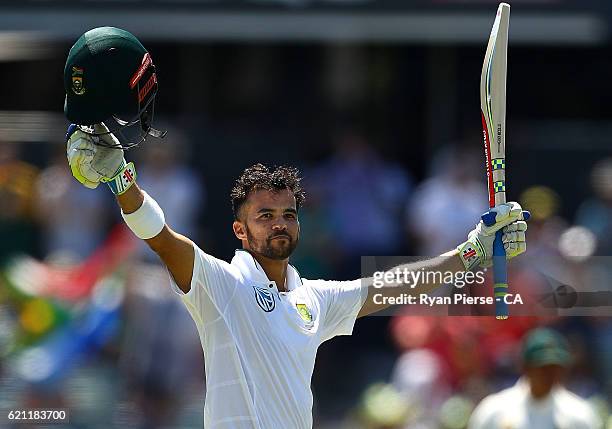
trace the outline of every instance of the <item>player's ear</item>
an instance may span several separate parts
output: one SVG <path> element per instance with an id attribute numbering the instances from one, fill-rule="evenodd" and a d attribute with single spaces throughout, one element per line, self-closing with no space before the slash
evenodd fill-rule
<path id="1" fill-rule="evenodd" d="M 235 236 L 240 240 L 246 240 L 247 238 L 246 229 L 244 224 L 238 220 L 235 220 L 232 225 Z"/>

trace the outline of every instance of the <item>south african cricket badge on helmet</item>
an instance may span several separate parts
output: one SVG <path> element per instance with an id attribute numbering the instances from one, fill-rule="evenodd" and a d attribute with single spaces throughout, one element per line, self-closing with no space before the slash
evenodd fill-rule
<path id="1" fill-rule="evenodd" d="M 72 91 L 77 95 L 81 95 L 85 94 L 86 90 L 83 81 L 84 69 L 80 67 L 74 66 L 72 68 Z"/>

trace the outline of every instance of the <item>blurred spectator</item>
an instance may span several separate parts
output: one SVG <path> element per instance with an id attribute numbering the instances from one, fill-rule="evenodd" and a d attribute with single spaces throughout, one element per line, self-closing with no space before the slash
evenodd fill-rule
<path id="1" fill-rule="evenodd" d="M 501 429 L 509 427 L 517 429 L 552 429 L 562 427 L 577 429 L 600 429 L 602 425 L 591 406 L 583 399 L 566 390 L 562 384 L 563 376 L 571 361 L 570 351 L 565 339 L 561 335 L 550 329 L 540 328 L 530 332 L 524 341 L 522 352 L 522 369 L 523 377 L 512 387 L 487 397 L 477 406 L 467 426 L 471 429 Z"/>
<path id="2" fill-rule="evenodd" d="M 597 163 L 594 167 L 591 173 L 591 182 L 595 195 L 582 203 L 579 208 L 576 217 L 576 223 L 586 227 L 593 232 L 598 239 L 597 254 L 602 255 L 612 255 L 612 158 L 608 158 Z"/>
<path id="3" fill-rule="evenodd" d="M 41 173 L 36 184 L 36 201 L 37 217 L 42 227 L 42 234 L 41 238 L 44 254 L 48 258 L 53 259 L 58 258 L 73 262 L 81 261 L 91 254 L 105 239 L 114 211 L 112 197 L 105 184 L 96 189 L 88 189 L 80 184 L 73 178 L 67 165 L 64 145 L 60 145 L 50 160 L 49 165 Z"/>
<path id="4" fill-rule="evenodd" d="M 444 402 L 450 395 L 452 391 L 448 382 L 448 371 L 442 358 L 436 353 L 430 349 L 424 348 L 414 348 L 405 352 L 398 360 L 393 372 L 392 383 L 396 388 L 412 406 L 413 414 L 411 428 L 435 429 L 437 425 L 437 417 L 438 411 Z"/>
<path id="5" fill-rule="evenodd" d="M 602 258 L 591 258 L 591 264 L 598 267 L 598 270 L 590 269 L 586 274 L 599 274 L 600 278 L 588 284 L 596 285 L 597 290 L 608 290 L 612 287 L 609 280 L 612 275 L 612 266 L 609 260 L 612 250 L 612 158 L 607 158 L 596 163 L 591 172 L 591 184 L 594 192 L 593 196 L 587 199 L 580 205 L 576 215 L 576 224 L 586 227 L 594 236 L 596 245 L 594 253 Z M 593 329 L 592 350 L 596 356 L 595 363 L 602 375 L 602 380 L 608 399 L 612 398 L 612 323 L 608 317 L 590 319 Z M 606 312 L 607 317 L 610 312 Z"/>
<path id="6" fill-rule="evenodd" d="M 529 220 L 529 253 L 532 260 L 536 258 L 539 264 L 548 263 L 552 263 L 551 259 L 557 260 L 560 255 L 558 244 L 560 236 L 568 226 L 568 222 L 559 216 L 559 212 L 561 200 L 558 194 L 552 189 L 546 186 L 538 185 L 534 185 L 529 187 L 520 194 L 519 201 L 524 209 L 530 211 L 531 217 Z"/>
<path id="7" fill-rule="evenodd" d="M 31 253 L 36 249 L 37 241 L 36 229 L 32 217 L 32 206 L 34 185 L 38 172 L 35 167 L 19 160 L 17 143 L 5 142 L 0 142 L 0 208 L 0 236 L 3 244 L 0 248 L 0 262 L 13 254 L 21 252 Z"/>
<path id="8" fill-rule="evenodd" d="M 398 252 L 403 244 L 401 221 L 402 214 L 405 203 L 410 196 L 411 182 L 410 176 L 398 165 L 385 161 L 366 140 L 364 136 L 353 130 L 345 130 L 336 136 L 334 154 L 315 169 L 307 176 L 309 180 L 308 190 L 320 201 L 330 220 L 329 227 L 333 233 L 337 248 L 346 259 L 353 261 L 352 270 L 358 269 L 359 263 L 358 257 L 364 255 L 388 255 Z M 355 276 L 355 272 L 349 273 L 345 271 L 346 276 Z"/>
<path id="9" fill-rule="evenodd" d="M 482 180 L 478 180 L 482 175 L 481 161 L 470 151 L 464 151 L 457 147 L 447 147 L 440 152 L 432 164 L 431 177 L 419 185 L 408 205 L 406 213 L 407 228 L 411 236 L 416 237 L 418 244 L 417 250 L 419 256 L 431 256 L 440 254 L 453 248 L 459 243 L 465 241 L 467 233 L 473 228 L 483 212 L 487 211 L 487 200 L 486 185 Z"/>
<path id="10" fill-rule="evenodd" d="M 291 263 L 300 268 L 301 274 L 307 278 L 333 278 L 337 275 L 334 269 L 338 264 L 336 260 L 338 243 L 334 239 L 334 235 L 330 220 L 324 208 L 316 194 L 308 193 L 304 208 L 300 211 L 299 220 L 302 233 L 300 237 L 300 242 L 291 258 Z M 320 256 L 325 254 L 325 258 Z"/>

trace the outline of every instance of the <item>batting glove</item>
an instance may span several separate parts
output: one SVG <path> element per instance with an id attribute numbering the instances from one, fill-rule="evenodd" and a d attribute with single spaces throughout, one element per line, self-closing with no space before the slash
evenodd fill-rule
<path id="1" fill-rule="evenodd" d="M 510 259 L 526 251 L 526 235 L 527 225 L 526 221 L 530 216 L 529 211 L 523 211 L 519 203 L 510 202 L 493 207 L 487 214 L 495 222 L 488 226 L 481 220 L 469 234 L 467 241 L 457 247 L 461 259 L 465 266 L 466 270 L 473 270 L 476 266 L 487 267 L 492 266 L 493 245 L 497 231 L 502 230 L 502 240 L 506 254 L 506 258 Z"/>
<path id="2" fill-rule="evenodd" d="M 97 188 L 100 182 L 107 183 L 112 192 L 119 195 L 125 192 L 135 182 L 136 176 L 135 166 L 132 162 L 126 163 L 123 152 L 116 137 L 111 133 L 103 123 L 94 125 L 94 133 L 101 135 L 93 135 L 83 132 L 76 125 L 71 124 L 66 135 L 67 143 L 67 157 L 73 176 L 85 186 L 92 189 Z M 103 139 L 104 145 L 96 144 Z"/>

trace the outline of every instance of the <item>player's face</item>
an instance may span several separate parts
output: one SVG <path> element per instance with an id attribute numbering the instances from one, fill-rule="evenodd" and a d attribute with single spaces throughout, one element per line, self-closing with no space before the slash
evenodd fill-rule
<path id="1" fill-rule="evenodd" d="M 244 227 L 244 235 L 238 237 L 242 239 L 245 248 L 259 255 L 276 260 L 287 259 L 295 249 L 299 240 L 299 224 L 295 198 L 289 190 L 275 192 L 264 190 L 260 190 L 251 193 L 242 208 L 242 222 L 238 222 Z"/>
<path id="2" fill-rule="evenodd" d="M 535 367 L 530 367 L 526 368 L 525 372 L 530 383 L 532 394 L 537 397 L 543 397 L 549 394 L 553 387 L 562 381 L 564 369 L 561 365 L 546 365 L 545 366 Z"/>

